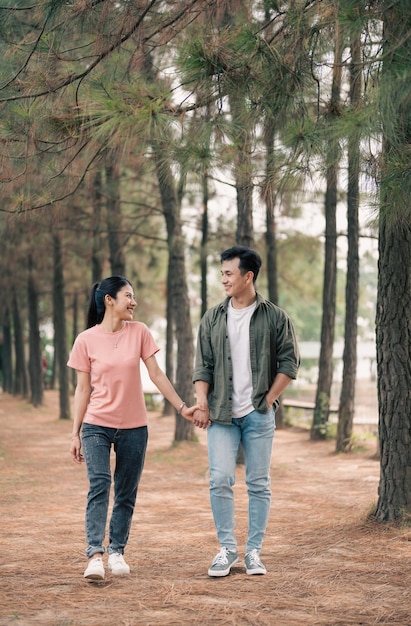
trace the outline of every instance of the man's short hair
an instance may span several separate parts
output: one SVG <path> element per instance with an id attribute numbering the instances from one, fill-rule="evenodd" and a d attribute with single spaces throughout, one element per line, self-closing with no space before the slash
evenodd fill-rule
<path id="1" fill-rule="evenodd" d="M 260 255 L 253 249 L 243 246 L 237 245 L 222 252 L 220 259 L 221 263 L 235 258 L 239 258 L 239 269 L 243 275 L 249 271 L 253 272 L 253 283 L 257 279 L 262 262 Z"/>

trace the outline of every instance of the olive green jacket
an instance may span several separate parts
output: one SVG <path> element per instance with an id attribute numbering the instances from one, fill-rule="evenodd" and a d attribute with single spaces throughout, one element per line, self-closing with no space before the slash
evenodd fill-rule
<path id="1" fill-rule="evenodd" d="M 277 374 L 282 373 L 295 380 L 300 363 L 299 351 L 292 323 L 285 312 L 259 294 L 257 294 L 257 305 L 250 321 L 249 336 L 253 391 L 252 402 L 255 409 L 263 414 L 268 412 L 266 396 Z M 209 383 L 210 387 L 208 398 L 211 420 L 223 423 L 231 424 L 232 416 L 232 365 L 227 326 L 227 308 L 230 298 L 226 298 L 223 302 L 209 309 L 202 318 L 198 333 L 195 365 L 192 382 L 199 380 Z M 273 408 L 278 408 L 278 400 Z"/>

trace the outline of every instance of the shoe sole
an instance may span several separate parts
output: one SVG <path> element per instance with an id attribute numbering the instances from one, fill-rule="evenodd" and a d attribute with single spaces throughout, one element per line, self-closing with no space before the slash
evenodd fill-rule
<path id="1" fill-rule="evenodd" d="M 119 571 L 113 571 L 109 566 L 109 569 L 112 574 L 117 576 L 126 575 L 130 574 L 130 570 L 126 571 L 122 571 L 118 572 Z"/>
<path id="2" fill-rule="evenodd" d="M 90 581 L 100 581 L 104 580 L 104 575 L 93 573 L 92 574 L 86 575 L 84 577 L 85 580 Z"/>
<path id="3" fill-rule="evenodd" d="M 222 577 L 227 576 L 230 572 L 231 568 L 239 561 L 238 557 L 236 560 L 231 563 L 229 567 L 225 570 L 212 570 L 211 567 L 208 571 L 208 575 L 211 577 Z"/>
<path id="4" fill-rule="evenodd" d="M 246 568 L 246 574 L 249 575 L 264 575 L 268 572 L 266 570 L 258 569 L 254 569 L 250 570 Z"/>

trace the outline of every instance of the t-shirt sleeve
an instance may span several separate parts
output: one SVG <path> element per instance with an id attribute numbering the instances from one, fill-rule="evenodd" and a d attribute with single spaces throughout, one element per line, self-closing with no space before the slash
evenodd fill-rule
<path id="1" fill-rule="evenodd" d="M 141 359 L 144 361 L 158 352 L 160 348 L 154 339 L 150 331 L 146 325 L 142 323 L 142 330 L 141 353 Z"/>
<path id="2" fill-rule="evenodd" d="M 87 348 L 87 344 L 83 337 L 80 334 L 76 339 L 73 345 L 67 364 L 70 367 L 77 370 L 90 373 L 91 369 L 90 361 Z"/>

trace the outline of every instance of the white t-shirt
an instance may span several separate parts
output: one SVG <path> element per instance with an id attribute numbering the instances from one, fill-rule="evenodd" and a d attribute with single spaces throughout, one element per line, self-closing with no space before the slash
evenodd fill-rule
<path id="1" fill-rule="evenodd" d="M 243 417 L 254 410 L 252 402 L 252 376 L 250 358 L 250 351 L 249 328 L 250 320 L 256 308 L 256 302 L 246 308 L 234 309 L 230 300 L 227 311 L 227 326 L 232 360 L 233 378 L 232 415 L 235 418 Z"/>

